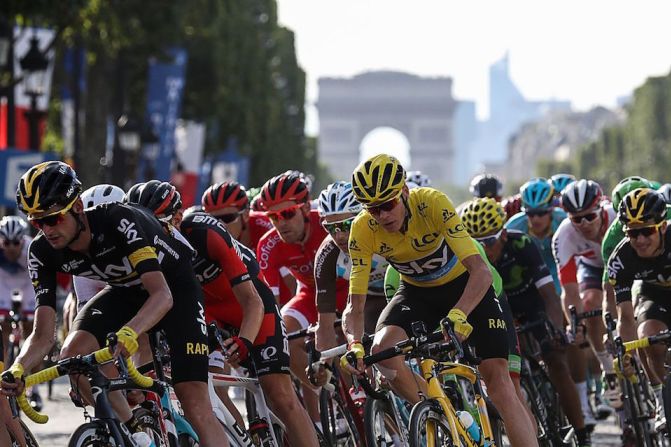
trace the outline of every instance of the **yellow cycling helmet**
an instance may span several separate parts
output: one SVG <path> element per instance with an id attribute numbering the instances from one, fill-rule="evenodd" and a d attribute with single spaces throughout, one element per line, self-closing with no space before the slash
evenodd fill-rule
<path id="1" fill-rule="evenodd" d="M 401 194 L 405 181 L 406 175 L 404 169 L 396 158 L 385 154 L 380 154 L 374 156 L 363 162 L 354 170 L 352 177 L 352 185 L 354 194 L 359 202 L 365 206 L 375 205 L 386 202 L 395 198 Z"/>
<path id="2" fill-rule="evenodd" d="M 502 229 L 506 220 L 506 213 L 500 204 L 493 198 L 478 198 L 469 202 L 461 211 L 461 218 L 463 223 L 471 237 L 477 238 L 487 236 L 496 233 Z"/>
<path id="3" fill-rule="evenodd" d="M 75 171 L 67 164 L 59 161 L 49 161 L 35 165 L 25 172 L 19 181 L 16 196 L 17 207 L 24 213 L 30 216 L 36 213 L 47 212 L 52 206 L 71 206 L 82 192 L 82 186 L 76 175 Z"/>

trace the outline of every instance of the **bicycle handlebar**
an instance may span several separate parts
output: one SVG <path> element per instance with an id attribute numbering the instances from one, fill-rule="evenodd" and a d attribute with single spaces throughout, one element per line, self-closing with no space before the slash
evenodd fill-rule
<path id="1" fill-rule="evenodd" d="M 36 411 L 31 407 L 25 394 L 25 388 L 49 381 L 70 373 L 70 370 L 76 368 L 84 363 L 94 366 L 106 363 L 110 361 L 114 358 L 110 348 L 105 347 L 86 356 L 63 359 L 56 365 L 25 377 L 25 387 L 23 392 L 16 398 L 19 406 L 26 416 L 36 423 L 43 424 L 47 422 L 49 418 L 46 414 L 42 414 Z M 148 388 L 152 386 L 154 381 L 151 377 L 143 376 L 136 368 L 131 358 L 125 358 L 125 363 L 128 373 L 128 377 L 141 388 Z M 73 362 L 73 359 L 78 359 L 78 362 Z"/>
<path id="2" fill-rule="evenodd" d="M 671 344 L 671 332 L 667 331 L 659 332 L 659 334 L 650 336 L 635 340 L 623 343 L 623 346 L 626 352 L 649 347 L 651 345 L 661 343 Z"/>

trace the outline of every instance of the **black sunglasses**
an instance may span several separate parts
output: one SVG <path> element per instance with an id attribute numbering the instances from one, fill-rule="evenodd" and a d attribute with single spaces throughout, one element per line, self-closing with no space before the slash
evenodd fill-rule
<path id="1" fill-rule="evenodd" d="M 228 224 L 233 222 L 244 212 L 242 211 L 238 211 L 238 212 L 213 216 L 215 217 L 223 222 L 223 223 Z"/>
<path id="2" fill-rule="evenodd" d="M 630 239 L 635 239 L 641 235 L 645 237 L 649 237 L 656 233 L 663 223 L 662 221 L 660 224 L 638 228 L 630 229 L 626 229 L 625 231 L 627 235 Z"/>
<path id="3" fill-rule="evenodd" d="M 531 217 L 540 217 L 548 215 L 548 214 L 552 211 L 548 209 L 546 210 L 532 210 L 534 209 L 525 211 L 526 216 Z"/>
<path id="4" fill-rule="evenodd" d="M 378 205 L 371 206 L 367 206 L 366 209 L 368 212 L 374 215 L 379 215 L 382 211 L 389 212 L 394 209 L 399 202 L 399 198 L 398 197 L 382 203 Z"/>
<path id="5" fill-rule="evenodd" d="M 3 240 L 2 242 L 3 246 L 7 247 L 11 245 L 18 246 L 20 245 L 22 241 L 20 240 Z"/>
<path id="6" fill-rule="evenodd" d="M 571 216 L 570 218 L 572 222 L 576 224 L 580 224 L 584 221 L 591 222 L 595 220 L 598 217 L 599 213 L 597 212 L 593 212 L 588 214 L 580 216 Z"/>

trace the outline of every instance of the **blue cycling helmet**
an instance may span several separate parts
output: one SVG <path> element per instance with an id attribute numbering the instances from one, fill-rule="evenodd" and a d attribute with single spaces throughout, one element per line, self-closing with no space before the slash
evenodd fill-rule
<path id="1" fill-rule="evenodd" d="M 523 211 L 535 209 L 547 209 L 554 206 L 553 201 L 554 192 L 555 192 L 552 182 L 544 178 L 533 178 L 520 187 L 520 192 L 522 200 L 522 209 Z"/>
<path id="2" fill-rule="evenodd" d="M 571 183 L 576 182 L 576 177 L 570 174 L 563 173 L 559 173 L 561 174 L 556 174 L 551 177 L 550 180 L 554 189 L 556 194 L 560 194 L 563 189 Z"/>
<path id="3" fill-rule="evenodd" d="M 356 214 L 361 211 L 362 206 L 357 200 L 353 193 L 352 186 L 350 182 L 339 181 L 332 184 L 328 185 L 326 189 L 321 192 L 318 201 L 318 211 L 320 216 L 324 217 L 330 215 L 344 213 L 352 213 Z"/>

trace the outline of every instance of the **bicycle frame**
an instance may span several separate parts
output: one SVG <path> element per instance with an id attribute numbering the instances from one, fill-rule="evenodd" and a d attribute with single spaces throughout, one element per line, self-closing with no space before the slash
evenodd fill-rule
<path id="1" fill-rule="evenodd" d="M 422 359 L 419 364 L 422 376 L 427 383 L 427 394 L 430 399 L 435 399 L 441 406 L 452 432 L 457 434 L 465 443 L 466 447 L 477 447 L 482 444 L 473 441 L 458 417 L 452 403 L 443 390 L 441 379 L 443 375 L 454 375 L 466 379 L 474 386 L 475 396 L 484 441 L 494 446 L 493 434 L 485 402 L 480 384 L 477 370 L 469 366 L 452 362 L 440 362 L 430 359 Z M 435 445 L 436 440 L 427 432 L 427 442 L 431 445 Z"/>

